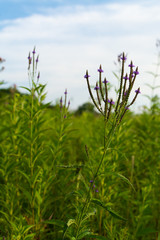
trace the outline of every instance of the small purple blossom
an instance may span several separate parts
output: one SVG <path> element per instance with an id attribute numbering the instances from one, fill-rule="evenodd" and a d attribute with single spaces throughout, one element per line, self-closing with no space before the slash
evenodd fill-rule
<path id="1" fill-rule="evenodd" d="M 90 180 L 90 183 L 93 183 L 93 180 Z"/>
<path id="2" fill-rule="evenodd" d="M 124 61 L 128 58 L 126 56 L 122 56 L 121 59 L 121 60 L 125 60 Z"/>
<path id="3" fill-rule="evenodd" d="M 101 68 L 97 70 L 97 71 L 101 73 L 104 72 Z"/>
<path id="4" fill-rule="evenodd" d="M 70 104 L 70 99 L 68 102 L 68 107 Z"/>
<path id="5" fill-rule="evenodd" d="M 95 188 L 95 185 L 93 185 L 93 188 Z"/>
<path id="6" fill-rule="evenodd" d="M 127 94 L 127 92 L 124 92 L 124 96 L 128 95 Z"/>
<path id="7" fill-rule="evenodd" d="M 65 90 L 64 94 L 66 95 L 67 94 L 67 90 Z"/>
<path id="8" fill-rule="evenodd" d="M 134 91 L 138 94 L 141 93 L 139 88 L 136 90 Z"/>
<path id="9" fill-rule="evenodd" d="M 131 68 L 136 66 L 134 65 L 133 65 L 132 61 L 131 64 L 127 65 Z"/>
<path id="10" fill-rule="evenodd" d="M 136 76 L 137 75 L 139 74 L 138 70 L 137 70 L 133 72 Z"/>
<path id="11" fill-rule="evenodd" d="M 124 77 L 123 78 L 123 79 L 128 80 L 130 79 L 126 76 Z"/>
<path id="12" fill-rule="evenodd" d="M 39 60 L 37 56 L 36 61 L 36 63 L 38 63 L 38 59 Z"/>
<path id="13" fill-rule="evenodd" d="M 108 99 L 108 104 L 109 102 L 112 106 L 113 105 L 116 103 L 114 101 Z"/>
<path id="14" fill-rule="evenodd" d="M 64 119 L 68 116 L 64 115 Z"/>
<path id="15" fill-rule="evenodd" d="M 97 192 L 99 192 L 97 188 L 96 191 Z"/>
<path id="16" fill-rule="evenodd" d="M 95 90 L 99 90 L 99 87 L 97 86 L 93 89 Z"/>
<path id="17" fill-rule="evenodd" d="M 91 76 L 87 74 L 83 76 L 85 77 L 84 78 L 88 79 L 88 78 Z"/>
<path id="18" fill-rule="evenodd" d="M 129 110 L 129 107 L 126 106 L 125 109 L 128 110 Z"/>
<path id="19" fill-rule="evenodd" d="M 33 54 L 37 53 L 35 51 L 35 47 L 34 50 L 32 52 Z"/>
<path id="20" fill-rule="evenodd" d="M 109 80 L 108 82 L 105 78 L 103 82 L 104 84 L 105 82 L 105 84 L 109 82 Z"/>

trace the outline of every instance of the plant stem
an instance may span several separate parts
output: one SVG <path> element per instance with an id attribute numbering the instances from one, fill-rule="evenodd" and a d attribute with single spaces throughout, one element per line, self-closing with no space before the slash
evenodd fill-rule
<path id="1" fill-rule="evenodd" d="M 99 171 L 102 164 L 107 151 L 109 147 L 113 136 L 116 128 L 116 125 L 113 125 L 108 135 L 108 141 L 104 140 L 104 151 L 101 159 L 95 174 L 94 174 L 92 183 L 91 183 L 87 194 L 86 199 L 83 206 L 81 213 L 78 220 L 78 225 L 77 223 L 78 227 L 77 228 L 75 240 L 77 240 L 78 239 L 79 229 L 81 225 L 81 220 L 82 222 L 83 215 L 88 206 L 90 202 L 90 194 L 91 190 L 96 178 L 97 178 L 98 174 Z M 106 129 L 106 120 L 105 122 L 105 131 Z M 106 140 L 105 133 L 104 135 L 104 136 Z"/>

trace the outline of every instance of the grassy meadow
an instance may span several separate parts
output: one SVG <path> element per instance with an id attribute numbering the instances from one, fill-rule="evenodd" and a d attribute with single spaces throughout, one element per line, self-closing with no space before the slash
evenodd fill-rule
<path id="1" fill-rule="evenodd" d="M 107 81 L 102 81 L 102 67 L 98 69 L 99 79 L 94 90 L 88 85 L 89 93 L 94 91 L 98 94 L 91 97 L 93 104 L 87 103 L 80 107 L 74 112 L 70 112 L 70 106 L 69 97 L 66 89 L 55 106 L 44 103 L 46 95 L 45 86 L 40 83 L 40 76 L 37 69 L 38 60 L 34 51 L 28 57 L 29 87 L 25 88 L 28 94 L 21 94 L 16 88 L 4 89 L 0 91 L 0 201 L 0 240 L 29 240 L 34 239 L 47 240 L 85 240 L 89 239 L 112 240 L 160 240 L 160 101 L 157 95 L 150 96 L 150 107 L 145 107 L 141 113 L 137 114 L 132 111 L 132 107 L 140 90 L 135 90 L 135 97 L 130 100 L 129 95 L 132 90 L 136 75 L 133 76 L 133 67 L 130 65 L 130 72 L 127 79 L 124 72 L 125 55 L 121 56 L 122 67 L 119 81 L 120 85 L 115 102 L 107 97 L 110 92 L 107 88 Z M 89 75 L 87 71 L 85 77 L 89 85 Z"/>

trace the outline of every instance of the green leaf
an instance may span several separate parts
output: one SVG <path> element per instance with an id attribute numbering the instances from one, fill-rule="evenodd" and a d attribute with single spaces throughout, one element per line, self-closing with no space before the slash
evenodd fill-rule
<path id="1" fill-rule="evenodd" d="M 52 220 L 48 220 L 43 222 L 43 223 L 55 225 L 63 228 L 66 226 L 66 223 L 62 221 L 53 219 Z"/>
<path id="2" fill-rule="evenodd" d="M 29 184 L 30 186 L 31 184 L 30 179 L 28 175 L 24 172 L 20 171 L 22 170 L 18 170 L 16 171 L 23 175 Z"/>
<path id="3" fill-rule="evenodd" d="M 138 231 L 136 235 L 137 237 L 147 235 L 151 233 L 155 233 L 159 231 L 154 229 L 155 228 L 151 228 L 147 227 L 149 228 L 142 228 L 138 229 Z"/>
<path id="4" fill-rule="evenodd" d="M 88 230 L 86 230 L 82 232 L 78 235 L 78 239 L 81 239 L 88 235 L 89 235 L 93 234 Z"/>
<path id="5" fill-rule="evenodd" d="M 30 92 L 31 94 L 31 89 L 28 88 L 23 86 L 20 86 L 20 88 L 22 88 Z"/>
<path id="6" fill-rule="evenodd" d="M 105 205 L 104 203 L 97 199 L 92 199 L 91 202 L 99 206 L 100 206 L 106 210 L 115 218 L 125 221 L 126 221 L 128 220 L 122 217 L 111 209 L 111 208 Z"/>
<path id="7" fill-rule="evenodd" d="M 122 217 L 110 208 L 108 208 L 107 211 L 115 218 L 119 219 L 120 220 L 126 221 L 128 220 Z"/>
<path id="8" fill-rule="evenodd" d="M 131 182 L 124 176 L 122 174 L 118 173 L 112 173 L 115 175 L 119 177 L 124 181 L 130 185 L 133 189 L 135 192 L 135 189 Z"/>
<path id="9" fill-rule="evenodd" d="M 69 219 L 67 223 L 68 228 L 69 227 L 73 224 L 77 225 L 76 220 L 74 219 Z"/>

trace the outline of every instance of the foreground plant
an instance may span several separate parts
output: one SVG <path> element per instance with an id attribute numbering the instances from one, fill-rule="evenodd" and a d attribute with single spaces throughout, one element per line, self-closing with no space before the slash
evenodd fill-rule
<path id="1" fill-rule="evenodd" d="M 90 216 L 95 215 L 88 212 L 91 203 L 101 207 L 108 211 L 111 215 L 119 219 L 126 220 L 120 216 L 112 210 L 99 200 L 92 197 L 92 190 L 95 186 L 95 182 L 97 178 L 105 157 L 110 145 L 116 130 L 118 128 L 130 106 L 133 105 L 137 97 L 140 92 L 140 88 L 135 90 L 135 94 L 132 100 L 128 101 L 133 88 L 136 78 L 139 73 L 138 70 L 138 66 L 135 70 L 132 60 L 128 66 L 129 68 L 129 74 L 125 74 L 124 67 L 126 59 L 127 59 L 124 53 L 121 57 L 122 64 L 121 71 L 120 83 L 118 93 L 117 101 L 115 101 L 109 97 L 108 88 L 108 82 L 105 77 L 102 81 L 102 76 L 103 70 L 101 64 L 98 70 L 99 74 L 99 80 L 96 84 L 94 89 L 96 93 L 96 98 L 92 92 L 89 81 L 90 76 L 87 70 L 84 78 L 86 79 L 89 93 L 92 100 L 96 108 L 103 117 L 104 121 L 104 139 L 102 157 L 97 161 L 99 162 L 90 182 L 90 185 L 85 199 L 78 212 L 78 217 L 74 222 L 72 219 L 72 224 L 74 223 L 75 227 L 74 236 L 72 239 L 76 240 L 85 238 L 83 237 L 102 239 L 106 239 L 103 237 L 92 234 L 91 230 L 85 227 L 88 225 L 86 221 Z M 86 152 L 89 156 L 88 150 L 86 145 Z M 68 228 L 70 225 L 68 223 Z"/>

